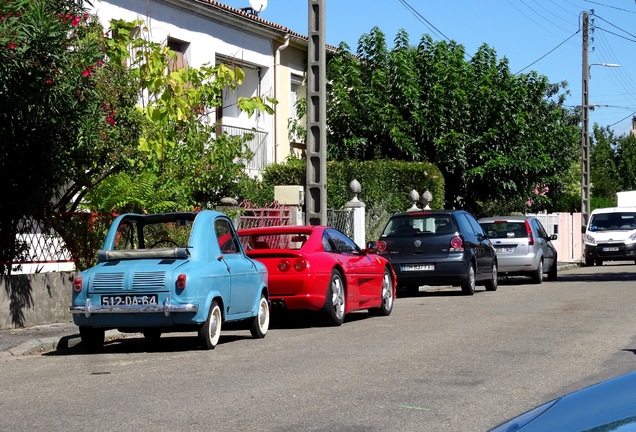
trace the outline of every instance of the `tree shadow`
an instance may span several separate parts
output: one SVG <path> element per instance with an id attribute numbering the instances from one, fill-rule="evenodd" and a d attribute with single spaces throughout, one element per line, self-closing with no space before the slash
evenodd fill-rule
<path id="1" fill-rule="evenodd" d="M 33 287 L 31 282 L 31 278 L 26 275 L 12 275 L 12 276 L 4 278 L 6 295 L 9 299 L 9 311 L 11 323 L 15 327 L 25 327 L 25 310 L 34 307 L 33 292 Z"/>

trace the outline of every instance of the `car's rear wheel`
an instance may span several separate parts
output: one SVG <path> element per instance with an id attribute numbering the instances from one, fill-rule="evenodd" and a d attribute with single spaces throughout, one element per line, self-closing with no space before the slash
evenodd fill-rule
<path id="1" fill-rule="evenodd" d="M 475 269 L 473 264 L 471 263 L 468 270 L 466 278 L 461 285 L 462 292 L 467 295 L 473 295 L 475 291 L 476 280 L 475 277 Z"/>
<path id="2" fill-rule="evenodd" d="M 96 352 L 102 349 L 105 341 L 105 330 L 88 326 L 79 326 L 80 337 L 82 342 L 85 346 L 88 351 L 92 352 Z"/>
<path id="3" fill-rule="evenodd" d="M 208 317 L 203 325 L 199 330 L 198 333 L 203 349 L 209 350 L 215 348 L 220 338 L 222 322 L 222 313 L 217 301 L 212 301 L 209 312 Z"/>
<path id="4" fill-rule="evenodd" d="M 553 281 L 557 280 L 558 266 L 556 258 L 556 256 L 552 266 L 549 270 L 547 276 L 547 277 L 549 281 Z"/>
<path id="5" fill-rule="evenodd" d="M 543 275 L 544 271 L 543 266 L 543 262 L 542 258 L 539 262 L 537 269 L 531 274 L 532 282 L 536 284 L 541 284 L 543 280 Z"/>
<path id="6" fill-rule="evenodd" d="M 339 326 L 344 322 L 345 312 L 345 288 L 343 278 L 341 274 L 338 270 L 334 269 L 332 271 L 330 280 L 326 295 L 326 300 L 323 309 L 324 314 L 327 324 L 335 326 Z"/>
<path id="7" fill-rule="evenodd" d="M 393 283 L 392 279 L 391 274 L 388 268 L 385 268 L 382 281 L 381 294 L 381 304 L 380 308 L 375 308 L 368 310 L 372 314 L 382 316 L 387 316 L 391 314 L 394 302 Z"/>
<path id="8" fill-rule="evenodd" d="M 264 338 L 267 332 L 269 327 L 270 315 L 269 305 L 267 300 L 264 294 L 262 294 L 259 304 L 257 314 L 254 318 L 251 325 L 250 330 L 252 337 L 257 338 Z"/>
<path id="9" fill-rule="evenodd" d="M 485 289 L 488 291 L 496 291 L 498 286 L 498 273 L 497 262 L 495 261 L 494 260 L 492 266 L 491 279 L 486 282 L 485 285 Z"/>

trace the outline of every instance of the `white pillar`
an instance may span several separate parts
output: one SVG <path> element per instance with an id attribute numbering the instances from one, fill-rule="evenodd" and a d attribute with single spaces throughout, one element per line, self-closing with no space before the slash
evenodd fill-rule
<path id="1" fill-rule="evenodd" d="M 351 210 L 353 213 L 353 239 L 358 246 L 362 248 L 366 248 L 365 233 L 365 213 L 366 213 L 365 209 L 366 205 L 358 199 L 358 195 L 361 191 L 360 183 L 355 179 L 350 182 L 349 186 L 353 194 L 353 199 L 346 204 L 346 208 Z"/>

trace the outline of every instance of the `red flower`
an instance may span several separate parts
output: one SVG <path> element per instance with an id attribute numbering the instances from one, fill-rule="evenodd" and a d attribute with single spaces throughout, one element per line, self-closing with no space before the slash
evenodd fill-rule
<path id="1" fill-rule="evenodd" d="M 81 20 L 82 19 L 78 16 L 74 16 L 72 19 L 71 23 L 72 27 L 76 27 L 80 24 Z"/>
<path id="2" fill-rule="evenodd" d="M 7 44 L 8 48 L 12 50 L 14 50 L 16 48 L 16 44 L 12 42 L 11 42 Z"/>
<path id="3" fill-rule="evenodd" d="M 45 83 L 46 86 L 52 86 L 53 84 L 53 80 L 49 78 L 49 79 L 46 80 Z"/>

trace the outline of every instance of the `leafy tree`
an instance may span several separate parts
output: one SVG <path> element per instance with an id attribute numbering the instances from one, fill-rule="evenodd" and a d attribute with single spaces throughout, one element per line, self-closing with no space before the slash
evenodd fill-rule
<path id="1" fill-rule="evenodd" d="M 210 119 L 212 111 L 221 107 L 223 90 L 235 90 L 242 82 L 245 73 L 239 68 L 231 68 L 225 65 L 193 67 L 178 69 L 171 67 L 176 57 L 169 48 L 148 39 L 148 25 L 142 21 L 130 22 L 116 20 L 111 23 L 112 37 L 109 41 L 109 56 L 112 62 L 127 64 L 139 99 L 144 102 L 140 109 L 146 121 L 138 146 L 145 156 L 137 162 L 142 168 L 139 180 L 132 178 L 131 182 L 148 185 L 147 191 L 155 190 L 157 194 L 139 195 L 137 190 L 117 187 L 126 185 L 128 174 L 114 177 L 88 197 L 92 206 L 107 211 L 116 196 L 117 210 L 136 211 L 162 211 L 170 209 L 190 209 L 197 205 L 218 202 L 222 197 L 235 195 L 241 181 L 248 181 L 244 170 L 245 162 L 253 156 L 245 144 L 249 136 L 243 139 L 222 134 L 214 138 L 216 126 Z M 274 99 L 251 98 L 239 98 L 239 108 L 251 114 L 258 110 L 272 114 Z M 120 195 L 113 196 L 110 190 L 118 190 Z M 140 195 L 148 198 L 139 200 Z"/>
<path id="2" fill-rule="evenodd" d="M 632 135 L 622 137 L 618 138 L 616 149 L 618 164 L 617 168 L 618 172 L 618 177 L 622 182 L 618 190 L 636 190 L 636 138 Z"/>
<path id="3" fill-rule="evenodd" d="M 616 192 L 622 189 L 622 180 L 619 176 L 617 154 L 615 149 L 617 144 L 613 132 L 608 128 L 603 128 L 595 124 L 593 128 L 593 138 L 590 144 L 590 173 L 591 195 L 597 198 L 614 201 Z"/>
<path id="4" fill-rule="evenodd" d="M 0 262 L 10 261 L 24 252 L 24 246 L 15 240 L 23 219 L 52 220 L 57 210 L 66 208 L 71 201 L 82 196 L 83 190 L 126 164 L 134 149 L 130 145 L 138 130 L 138 118 L 126 108 L 127 88 L 126 81 L 121 79 L 121 68 L 105 62 L 104 54 L 106 47 L 101 26 L 87 13 L 82 0 L 10 0 L 0 3 L 0 144 L 0 178 L 6 193 L 0 204 Z M 9 273 L 12 269 L 0 263 L 0 273 Z M 114 125 L 113 112 L 117 115 L 119 124 Z"/>
<path id="5" fill-rule="evenodd" d="M 96 18 L 90 16 L 83 0 L 8 0 L 0 4 L 0 132 L 3 138 L 0 148 L 0 175 L 9 192 L 0 209 L 0 262 L 9 262 L 24 252 L 26 246 L 15 241 L 22 220 L 29 218 L 42 221 L 61 235 L 77 262 L 81 261 L 89 242 L 77 230 L 87 230 L 86 222 L 70 223 L 63 213 L 81 208 L 108 211 L 115 205 L 117 211 L 193 207 L 199 201 L 211 201 L 233 189 L 241 167 L 237 160 L 251 157 L 240 138 L 224 136 L 213 139 L 214 126 L 199 120 L 220 103 L 223 89 L 234 89 L 242 80 L 242 71 L 224 66 L 193 68 L 165 73 L 174 53 L 165 47 L 132 36 L 131 32 L 139 23 L 114 22 L 112 37 L 104 37 L 104 31 Z M 257 98 L 239 99 L 240 108 L 251 114 L 257 110 L 272 112 L 271 102 Z M 123 195 L 114 197 L 110 187 L 125 183 L 135 184 L 136 188 L 112 188 Z M 0 264 L 0 273 L 9 273 L 11 268 Z M 143 107 L 136 105 L 145 96 Z"/>
<path id="6" fill-rule="evenodd" d="M 527 209 L 528 198 L 534 197 L 534 188 L 547 186 L 550 193 L 538 200 L 532 200 L 532 211 L 553 206 L 551 196 L 560 196 L 564 189 L 563 173 L 568 172 L 577 161 L 579 137 L 578 116 L 563 107 L 565 83 L 553 84 L 535 73 L 515 75 L 510 72 L 507 59 L 499 60 L 494 50 L 484 44 L 467 62 L 464 47 L 454 42 L 436 42 L 425 34 L 416 47 L 410 46 L 406 32 L 399 31 L 391 51 L 386 49 L 384 36 L 378 28 L 373 28 L 370 33 L 361 37 L 355 58 L 343 43 L 328 64 L 328 123 L 330 127 L 328 138 L 328 154 L 333 159 L 366 159 L 389 158 L 432 162 L 440 168 L 445 178 L 447 206 L 460 206 L 477 214 L 498 209 L 506 211 Z"/>

